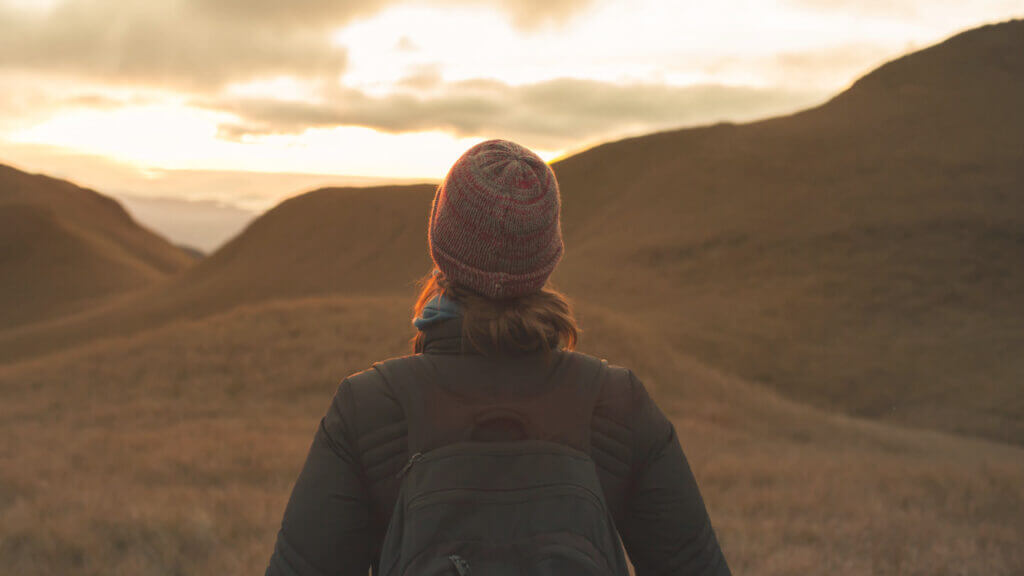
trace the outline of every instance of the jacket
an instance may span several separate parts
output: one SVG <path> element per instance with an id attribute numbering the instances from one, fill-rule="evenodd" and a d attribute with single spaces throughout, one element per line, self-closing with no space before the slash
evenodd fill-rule
<path id="1" fill-rule="evenodd" d="M 595 375 L 580 374 L 582 353 L 552 350 L 520 355 L 483 356 L 462 351 L 459 319 L 451 319 L 426 328 L 422 355 L 386 361 L 392 366 L 415 359 L 424 373 L 417 383 L 379 365 L 344 378 L 321 422 L 286 508 L 266 574 L 270 576 L 365 576 L 371 566 L 376 576 L 380 549 L 398 494 L 398 473 L 410 457 L 410 441 L 422 444 L 422 439 L 409 439 L 401 391 L 426 385 L 437 386 L 452 403 L 531 406 L 541 411 L 543 420 L 577 419 L 590 429 L 586 445 L 577 447 L 590 452 L 622 542 L 638 576 L 671 575 L 730 575 L 729 568 L 721 551 L 696 482 L 672 426 L 631 370 L 601 362 L 602 369 Z M 590 389 L 589 402 L 550 401 L 552 389 Z M 449 405 L 447 419 L 454 414 Z M 553 418 L 543 416 L 546 409 Z"/>

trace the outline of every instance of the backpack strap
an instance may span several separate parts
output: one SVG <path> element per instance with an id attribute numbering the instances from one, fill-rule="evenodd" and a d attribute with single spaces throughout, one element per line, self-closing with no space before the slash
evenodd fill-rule
<path id="1" fill-rule="evenodd" d="M 415 354 L 374 363 L 373 367 L 378 371 L 400 405 L 406 419 L 409 454 L 423 452 L 424 448 L 422 444 L 425 414 L 424 405 L 425 400 L 423 392 L 424 383 L 428 380 L 427 369 L 421 354 Z"/>
<path id="2" fill-rule="evenodd" d="M 428 358 L 418 354 L 388 360 L 374 365 L 393 392 L 404 412 L 407 421 L 409 454 L 422 453 L 453 443 L 466 440 L 489 441 L 536 439 L 564 444 L 590 454 L 591 418 L 601 390 L 606 361 L 576 352 L 561 352 L 562 357 L 551 379 L 553 386 L 540 395 L 489 402 L 462 397 L 437 384 L 440 375 Z"/>

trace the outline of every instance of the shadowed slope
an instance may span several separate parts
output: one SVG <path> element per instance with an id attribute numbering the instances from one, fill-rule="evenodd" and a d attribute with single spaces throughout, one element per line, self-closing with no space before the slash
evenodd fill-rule
<path id="1" fill-rule="evenodd" d="M 115 295 L 145 287 L 187 267 L 193 261 L 188 255 L 134 222 L 116 201 L 65 181 L 25 173 L 0 164 L 0 303 L 0 330 L 22 324 L 66 314 Z"/>
<path id="2" fill-rule="evenodd" d="M 1024 407 L 1017 389 L 1024 370 L 1024 168 L 1024 20 L 971 30 L 936 46 L 886 64 L 826 104 L 803 113 L 742 126 L 722 125 L 657 134 L 601 146 L 555 164 L 564 196 L 567 257 L 555 279 L 570 291 L 628 311 L 661 328 L 670 341 L 714 366 L 772 386 L 797 398 L 857 413 L 1022 442 Z"/>
<path id="3" fill-rule="evenodd" d="M 190 271 L 178 284 L 195 300 L 205 302 L 216 301 L 225 303 L 328 293 L 371 294 L 383 292 L 408 292 L 420 275 L 429 272 L 430 260 L 426 248 L 425 234 L 434 185 L 422 185 L 361 188 L 330 188 L 318 190 L 288 199 L 255 221 L 241 234 Z"/>
<path id="4" fill-rule="evenodd" d="M 364 295 L 399 294 L 409 299 L 410 307 L 416 279 L 429 271 L 430 261 L 426 247 L 425 232 L 434 185 L 322 189 L 289 199 L 263 215 L 224 247 L 179 276 L 143 292 L 122 299 L 106 308 L 53 322 L 0 333 L 0 363 L 47 352 L 98 339 L 129 335 L 161 325 L 175 318 L 193 318 L 260 301 L 328 294 Z"/>

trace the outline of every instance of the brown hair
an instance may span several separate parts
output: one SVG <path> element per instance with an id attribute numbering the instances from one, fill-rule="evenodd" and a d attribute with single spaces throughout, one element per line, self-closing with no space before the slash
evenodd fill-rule
<path id="1" fill-rule="evenodd" d="M 546 286 L 539 291 L 516 298 L 500 300 L 490 299 L 451 282 L 437 269 L 420 280 L 421 290 L 413 309 L 414 318 L 419 317 L 427 303 L 439 294 L 458 302 L 462 310 L 462 351 L 472 350 L 488 355 L 499 351 L 526 352 L 558 348 L 571 350 L 575 348 L 580 333 L 568 297 Z M 411 342 L 415 353 L 423 352 L 424 332 L 418 332 Z"/>

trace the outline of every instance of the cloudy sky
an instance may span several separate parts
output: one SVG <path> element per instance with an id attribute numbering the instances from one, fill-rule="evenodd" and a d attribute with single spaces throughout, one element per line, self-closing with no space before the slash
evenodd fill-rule
<path id="1" fill-rule="evenodd" d="M 439 179 L 462 150 L 485 137 L 517 139 L 550 160 L 611 138 L 722 120 L 742 121 L 793 111 L 823 101 L 881 62 L 979 24 L 1024 16 L 1024 0 L 963 1 L 959 0 L 417 0 L 0 0 L 0 163 L 68 178 L 111 194 L 224 201 L 251 209 L 265 208 L 284 197 L 323 183 L 367 183 L 375 179 Z"/>

